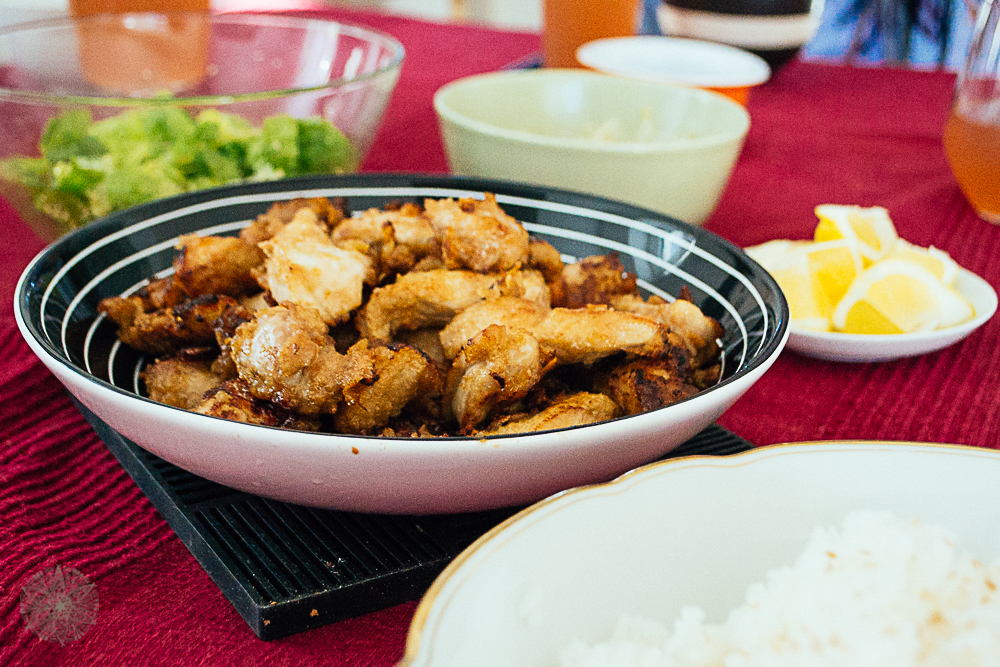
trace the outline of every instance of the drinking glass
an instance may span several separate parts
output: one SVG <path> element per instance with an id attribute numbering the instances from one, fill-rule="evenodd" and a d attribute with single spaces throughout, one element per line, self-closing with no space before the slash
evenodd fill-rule
<path id="1" fill-rule="evenodd" d="M 985 0 L 980 7 L 967 58 L 957 78 L 952 109 L 944 130 L 944 150 L 952 170 L 965 196 L 980 217 L 994 224 L 1000 224 L 1000 31 L 1000 0 Z"/>
<path id="2" fill-rule="evenodd" d="M 582 67 L 575 55 L 577 48 L 588 42 L 602 38 L 630 36 L 635 34 L 638 17 L 638 0 L 543 0 L 544 28 L 542 39 L 544 65 L 548 67 Z"/>

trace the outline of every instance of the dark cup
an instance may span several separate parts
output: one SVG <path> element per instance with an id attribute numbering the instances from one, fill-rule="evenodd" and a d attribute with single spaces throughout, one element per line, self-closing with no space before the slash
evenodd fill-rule
<path id="1" fill-rule="evenodd" d="M 794 57 L 812 36 L 819 23 L 819 11 L 813 0 L 662 0 L 658 8 L 658 22 L 663 34 L 725 43 L 753 52 L 766 60 L 772 69 L 776 69 Z"/>

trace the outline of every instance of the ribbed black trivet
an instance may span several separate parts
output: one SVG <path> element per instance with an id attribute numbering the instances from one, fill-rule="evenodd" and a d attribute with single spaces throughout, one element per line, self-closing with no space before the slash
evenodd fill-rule
<path id="1" fill-rule="evenodd" d="M 453 515 L 417 516 L 374 515 L 322 510 L 274 501 L 225 487 L 187 472 L 151 454 L 117 433 L 82 405 L 76 404 L 103 441 L 259 638 L 271 640 L 419 598 L 448 563 L 477 538 L 522 508 Z M 669 458 L 691 455 L 729 455 L 752 448 L 749 442 L 714 424 L 670 453 Z"/>

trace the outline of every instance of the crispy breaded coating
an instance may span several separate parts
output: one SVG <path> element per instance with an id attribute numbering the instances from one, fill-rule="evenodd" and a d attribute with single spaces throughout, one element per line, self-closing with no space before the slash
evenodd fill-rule
<path id="1" fill-rule="evenodd" d="M 357 315 L 356 325 L 362 336 L 369 339 L 391 340 L 394 333 L 402 329 L 412 330 L 446 324 L 459 312 L 493 294 L 499 295 L 498 278 L 469 271 L 436 270 L 423 272 L 413 272 L 401 275 L 391 284 L 374 290 L 366 304 Z"/>
<path id="2" fill-rule="evenodd" d="M 626 312 L 657 321 L 665 325 L 680 337 L 691 356 L 693 365 L 698 368 L 709 365 L 717 359 L 719 352 L 717 341 L 725 333 L 719 322 L 705 315 L 696 305 L 685 299 L 678 299 L 669 303 L 653 297 L 647 302 L 636 296 L 620 296 L 611 300 L 612 307 L 621 312 Z"/>
<path id="3" fill-rule="evenodd" d="M 206 295 L 185 301 L 173 308 L 146 313 L 142 298 L 135 296 L 106 298 L 99 303 L 98 309 L 118 325 L 118 337 L 124 343 L 135 349 L 159 356 L 170 356 L 182 348 L 215 343 L 214 327 L 216 322 L 228 308 L 236 306 L 237 302 L 229 296 Z"/>
<path id="4" fill-rule="evenodd" d="M 524 433 L 545 431 L 601 422 L 621 415 L 619 406 L 610 398 L 600 393 L 581 392 L 555 399 L 549 406 L 534 414 L 505 416 L 496 420 L 486 428 L 475 433 L 479 436 Z"/>
<path id="5" fill-rule="evenodd" d="M 218 294 L 236 297 L 252 294 L 261 290 L 252 272 L 264 262 L 264 253 L 256 246 L 236 237 L 201 236 L 191 234 L 179 237 L 176 248 L 179 252 L 174 260 L 174 282 L 190 297 L 212 294 Z"/>
<path id="6" fill-rule="evenodd" d="M 307 431 L 318 431 L 320 425 L 316 418 L 294 413 L 284 409 L 273 403 L 256 399 L 240 381 L 230 381 L 220 386 L 192 410 L 198 413 L 244 423 Z"/>
<path id="7" fill-rule="evenodd" d="M 612 252 L 605 256 L 591 256 L 572 264 L 565 265 L 560 277 L 552 285 L 552 305 L 569 308 L 580 308 L 588 304 L 609 304 L 614 297 L 625 294 L 638 294 L 635 274 L 627 273 L 616 253 Z"/>
<path id="8" fill-rule="evenodd" d="M 379 260 L 381 276 L 410 271 L 420 262 L 429 259 L 439 262 L 441 255 L 441 244 L 433 227 L 420 208 L 413 204 L 405 204 L 391 210 L 368 209 L 357 217 L 345 219 L 332 233 L 333 242 L 338 243 L 350 240 L 362 241 L 372 250 L 368 253 Z"/>
<path id="9" fill-rule="evenodd" d="M 429 357 L 439 369 L 446 372 L 449 365 L 449 359 L 446 357 L 441 338 L 441 330 L 433 326 L 414 330 L 400 330 L 395 335 L 396 341 L 416 348 Z"/>
<path id="10" fill-rule="evenodd" d="M 211 360 L 188 360 L 171 358 L 157 361 L 147 367 L 140 373 L 140 378 L 144 381 L 148 397 L 152 400 L 185 409 L 193 409 L 202 403 L 205 393 L 221 385 L 224 380 L 211 371 L 212 364 Z"/>
<path id="11" fill-rule="evenodd" d="M 259 244 L 266 257 L 264 265 L 266 270 L 262 280 L 273 300 L 279 303 L 292 303 L 316 309 L 326 324 L 335 324 L 348 319 L 351 313 L 361 305 L 365 281 L 373 279 L 371 259 L 359 252 L 337 247 L 330 239 L 314 213 L 309 209 L 303 209 L 272 238 Z"/>
<path id="12" fill-rule="evenodd" d="M 232 357 L 240 378 L 254 397 L 275 402 L 284 408 L 305 415 L 332 413 L 343 398 L 343 387 L 374 378 L 372 358 L 366 353 L 341 355 L 337 352 L 319 312 L 310 307 L 288 304 L 257 311 L 251 321 L 239 326 L 230 344 Z"/>
<path id="13" fill-rule="evenodd" d="M 334 415 L 334 423 L 338 431 L 344 433 L 365 434 L 384 427 L 391 419 L 399 415 L 408 404 L 416 399 L 422 399 L 426 409 L 437 404 L 435 400 L 441 393 L 441 378 L 433 362 L 416 348 L 400 344 L 368 348 L 367 341 L 362 340 L 350 352 L 358 355 L 362 350 L 367 350 L 373 360 L 373 377 L 344 388 L 343 398 Z"/>
<path id="14" fill-rule="evenodd" d="M 492 323 L 468 342 L 455 359 L 448 376 L 444 397 L 445 407 L 455 418 L 465 432 L 487 419 L 497 405 L 510 404 L 523 397 L 541 379 L 552 356 L 541 350 L 537 340 L 525 331 Z"/>
<path id="15" fill-rule="evenodd" d="M 443 258 L 446 267 L 450 269 L 467 269 L 481 273 L 507 271 L 526 263 L 529 256 L 529 237 L 527 231 L 519 223 L 500 208 L 492 194 L 486 194 L 484 201 L 470 198 L 457 200 L 451 199 L 425 200 L 424 209 L 441 242 Z"/>
<path id="16" fill-rule="evenodd" d="M 240 236 L 243 240 L 252 245 L 271 239 L 285 225 L 292 220 L 297 212 L 304 208 L 311 210 L 325 227 L 333 228 L 344 218 L 345 214 L 342 201 L 332 201 L 324 197 L 305 199 L 299 198 L 283 202 L 276 202 L 263 214 L 257 217 L 255 221 L 241 231 Z"/>
<path id="17" fill-rule="evenodd" d="M 541 272 L 546 282 L 550 284 L 560 279 L 564 268 L 564 263 L 558 250 L 546 241 L 532 237 L 529 242 L 529 259 L 527 267 Z"/>
<path id="18" fill-rule="evenodd" d="M 138 290 L 135 294 L 142 300 L 144 312 L 150 312 L 166 308 L 172 308 L 187 299 L 188 296 L 180 285 L 174 281 L 174 276 L 170 275 L 164 278 L 152 281 Z"/>
<path id="19" fill-rule="evenodd" d="M 696 394 L 700 390 L 689 381 L 691 369 L 685 352 L 680 352 L 680 360 L 673 354 L 654 358 L 644 357 L 629 360 L 598 372 L 595 377 L 593 389 L 611 397 L 629 415 L 649 411 L 675 403 Z"/>
<path id="20" fill-rule="evenodd" d="M 667 341 L 667 328 L 652 320 L 627 313 L 612 310 L 605 306 L 588 306 L 580 309 L 553 308 L 547 318 L 533 328 L 532 332 L 540 343 L 554 350 L 559 363 L 592 363 L 600 359 L 619 352 L 642 356 L 655 356 L 663 352 Z"/>
<path id="21" fill-rule="evenodd" d="M 551 304 L 551 293 L 542 273 L 536 270 L 513 270 L 504 274 L 500 285 L 501 294 L 517 297 L 532 302 L 545 309 L 549 308 Z"/>
<path id="22" fill-rule="evenodd" d="M 531 301 L 511 296 L 503 296 L 474 304 L 455 316 L 440 332 L 440 342 L 446 359 L 453 359 L 472 338 L 493 324 L 500 324 L 515 329 L 521 329 L 529 331 L 547 317 L 549 309 Z"/>

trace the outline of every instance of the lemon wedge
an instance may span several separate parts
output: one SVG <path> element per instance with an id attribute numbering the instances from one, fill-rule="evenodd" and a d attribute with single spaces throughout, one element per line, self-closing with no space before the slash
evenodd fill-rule
<path id="1" fill-rule="evenodd" d="M 920 265 L 927 269 L 946 285 L 950 286 L 954 284 L 958 271 L 958 265 L 947 252 L 938 249 L 932 246 L 925 248 L 911 244 L 900 238 L 894 249 L 885 256 L 884 260 L 899 259 Z"/>
<path id="2" fill-rule="evenodd" d="M 779 239 L 775 239 L 758 245 L 745 248 L 745 253 L 767 270 L 774 266 L 785 262 L 791 250 L 812 243 L 808 241 Z"/>
<path id="3" fill-rule="evenodd" d="M 856 246 L 852 241 L 843 239 L 824 243 L 778 240 L 745 249 L 747 254 L 760 263 L 774 278 L 784 293 L 790 309 L 790 323 L 798 328 L 823 331 L 829 331 L 834 307 L 847 291 L 850 285 L 862 271 L 862 260 Z"/>
<path id="4" fill-rule="evenodd" d="M 930 271 L 921 265 L 898 259 L 888 259 L 874 265 L 863 272 L 851 286 L 836 308 L 832 317 L 834 330 L 848 333 L 871 334 L 892 334 L 928 331 L 957 325 L 974 317 L 974 308 L 966 299 L 944 284 Z"/>
<path id="5" fill-rule="evenodd" d="M 859 251 L 867 267 L 893 251 L 898 240 L 898 235 L 886 209 L 882 207 L 864 207 L 848 205 L 824 204 L 816 207 L 814 212 L 820 220 L 814 232 L 814 241 L 821 242 L 842 239 L 857 241 Z"/>

